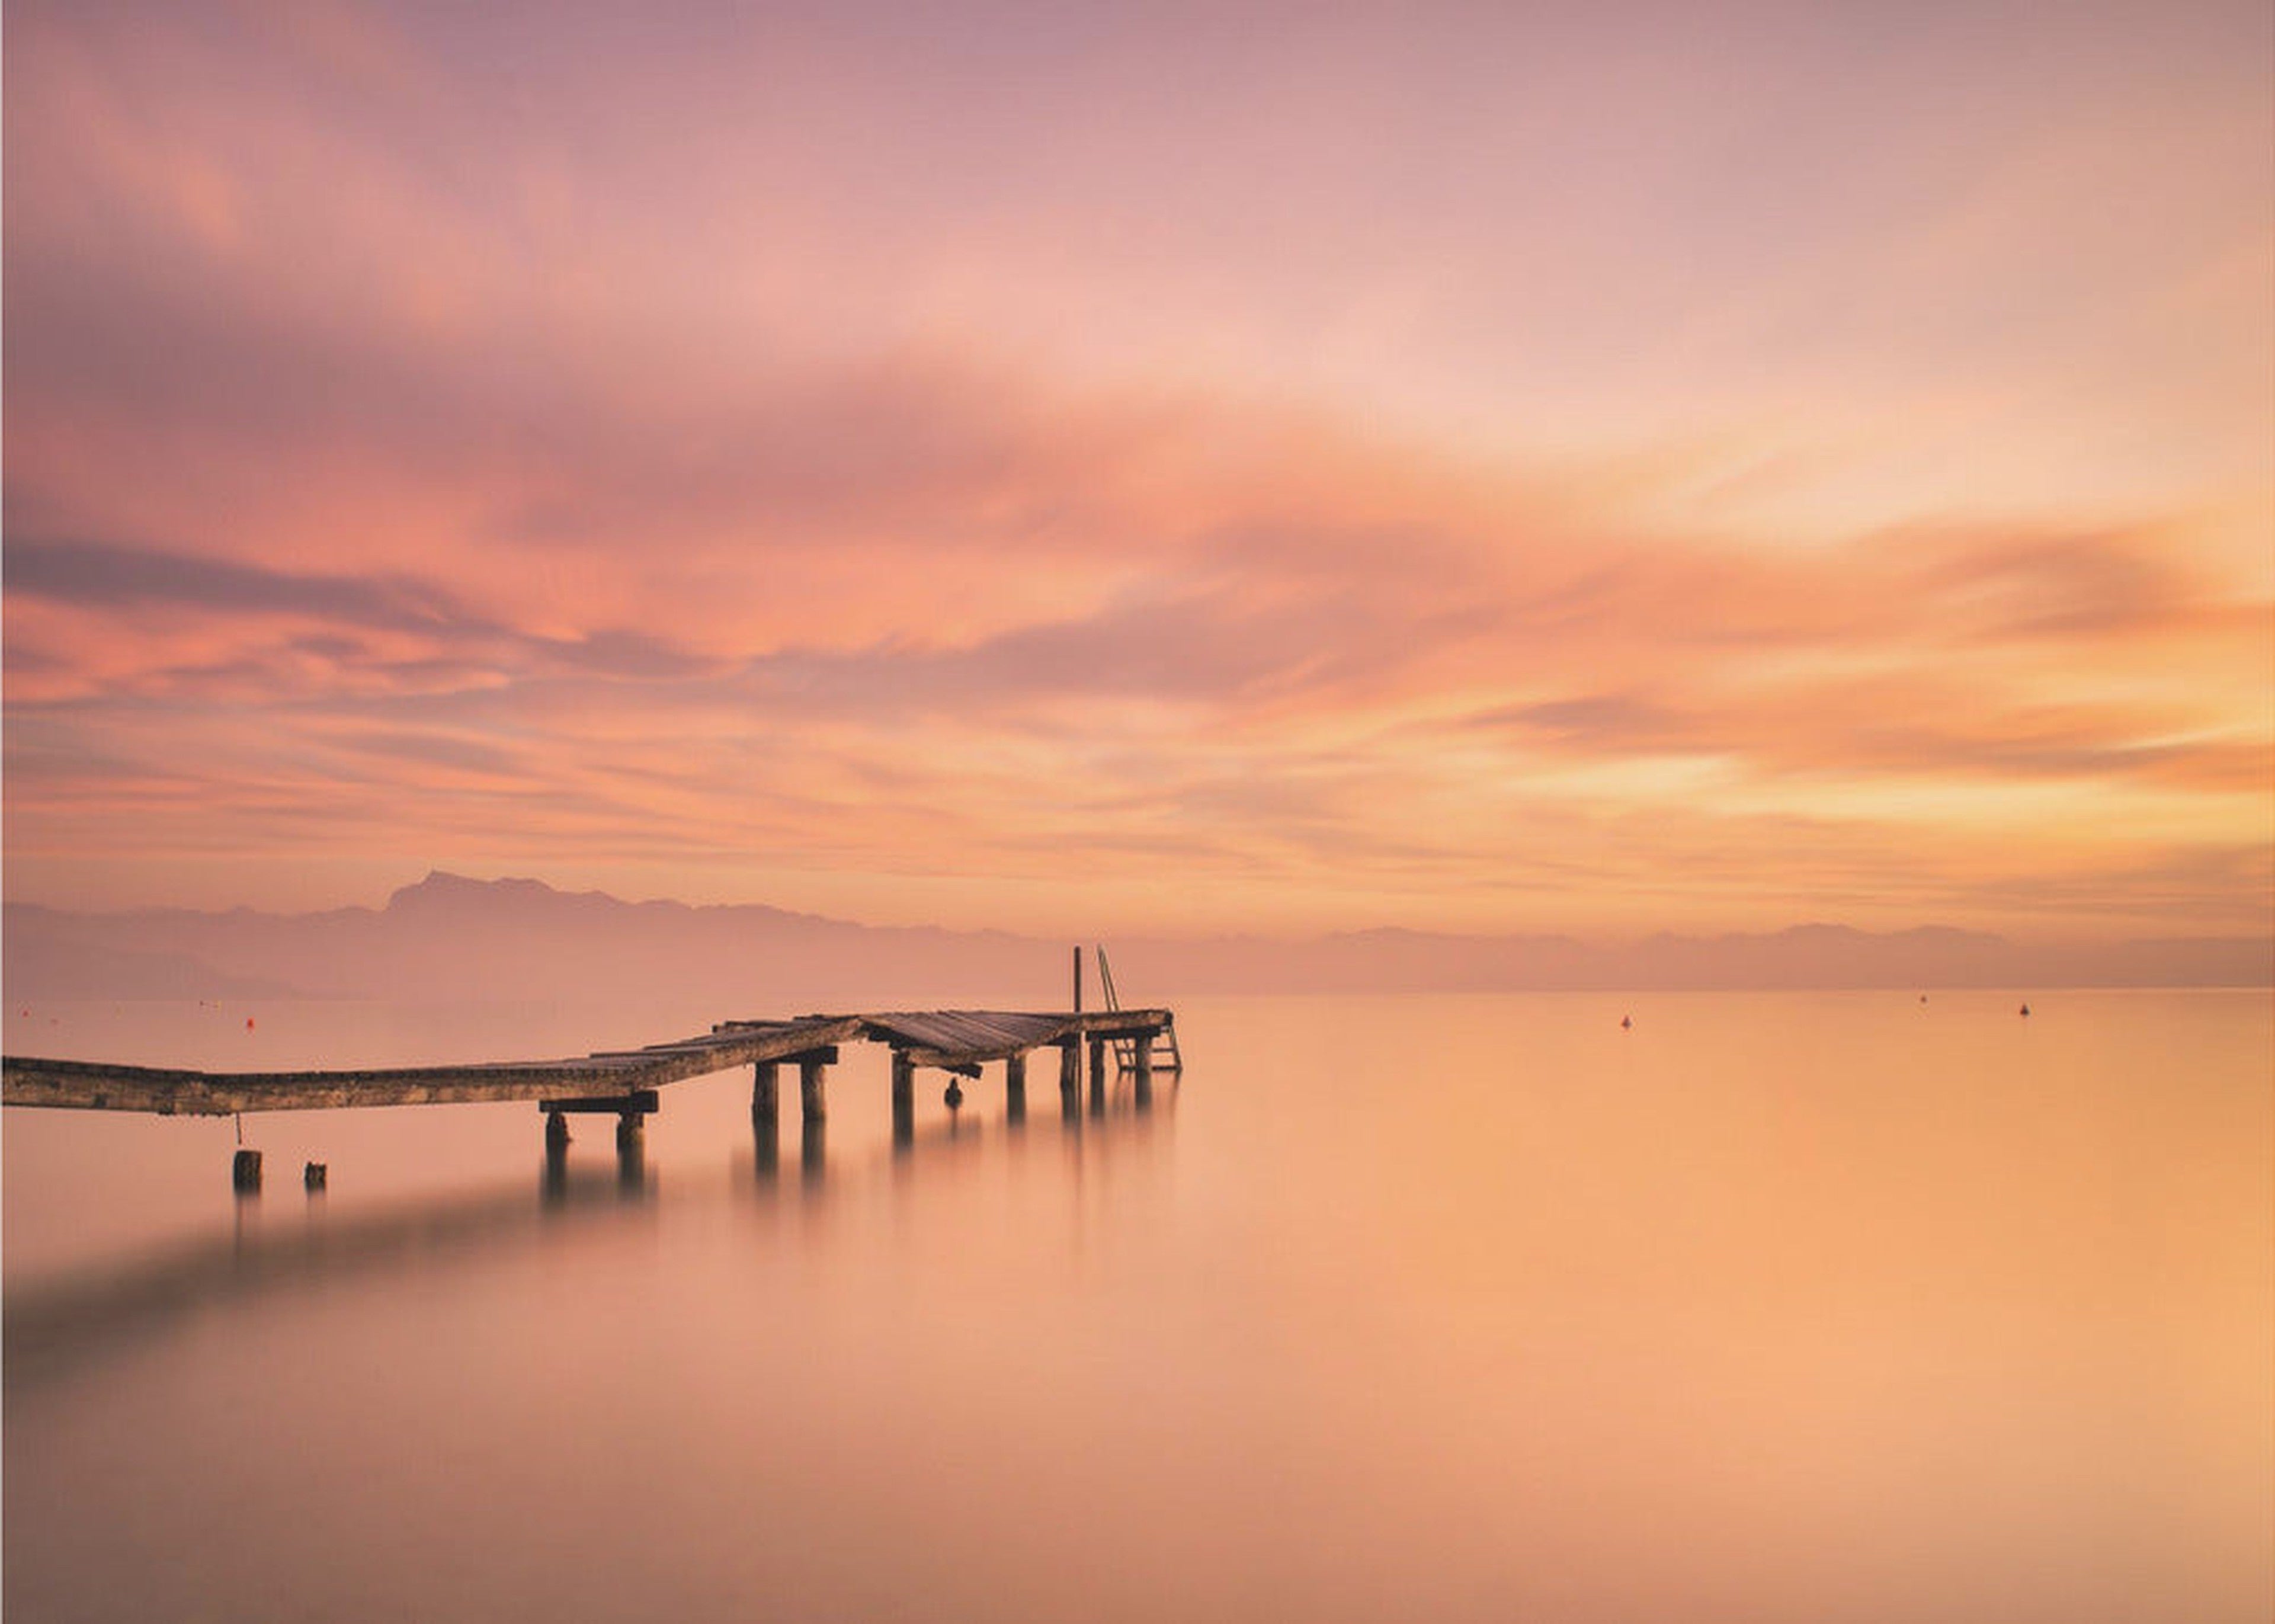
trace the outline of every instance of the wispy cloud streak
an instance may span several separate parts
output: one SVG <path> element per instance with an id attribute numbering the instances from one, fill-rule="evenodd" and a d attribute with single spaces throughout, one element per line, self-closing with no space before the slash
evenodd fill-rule
<path id="1" fill-rule="evenodd" d="M 1399 25 L 1289 15 L 1267 40 L 1208 17 L 1039 21 L 978 11 L 956 40 L 890 6 L 805 16 L 691 4 L 630 33 L 612 8 L 73 7 L 11 7 L 6 90 L 5 811 L 11 892 L 220 901 L 221 874 L 295 906 L 432 863 L 965 924 L 1444 924 L 1487 928 L 1776 925 L 1803 915 L 2131 933 L 2264 926 L 2275 787 L 2271 272 L 2275 241 L 2262 11 L 2219 4 L 2019 20 L 1738 7 L 1707 32 L 1670 10 L 1647 42 L 1615 24 L 1450 11 Z M 1985 46 L 2020 29 L 2034 44 L 2028 74 Z"/>

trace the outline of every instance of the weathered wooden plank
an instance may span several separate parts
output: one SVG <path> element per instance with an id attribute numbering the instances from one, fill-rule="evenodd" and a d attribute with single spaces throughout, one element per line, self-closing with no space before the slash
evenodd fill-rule
<path id="1" fill-rule="evenodd" d="M 563 1061 L 281 1073 L 219 1073 L 11 1056 L 0 1060 L 0 1103 L 38 1107 L 135 1110 L 166 1114 L 226 1114 L 268 1110 L 530 1100 L 553 1094 L 584 1096 L 653 1087 L 784 1054 L 794 1054 L 857 1035 L 858 1022 L 850 1019 L 755 1032 L 726 1043 Z"/>

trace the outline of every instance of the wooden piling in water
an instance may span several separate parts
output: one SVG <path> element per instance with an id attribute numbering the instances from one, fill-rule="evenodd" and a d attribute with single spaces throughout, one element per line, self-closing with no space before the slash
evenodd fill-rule
<path id="1" fill-rule="evenodd" d="M 232 1167 L 232 1188 L 240 1194 L 258 1194 L 261 1187 L 262 1153 L 257 1150 L 240 1148 L 235 1152 Z"/>
<path id="2" fill-rule="evenodd" d="M 909 1143 L 913 1137 L 914 1092 L 913 1088 L 914 1062 L 905 1048 L 896 1048 L 893 1053 L 891 1076 L 891 1099 L 894 1137 L 896 1143 Z"/>
<path id="3" fill-rule="evenodd" d="M 754 1120 L 771 1125 L 778 1120 L 778 1082 L 779 1062 L 766 1061 L 754 1063 L 752 1109 Z"/>
<path id="4" fill-rule="evenodd" d="M 826 1054 L 813 1054 L 802 1056 L 798 1060 L 802 1112 L 805 1121 L 825 1121 L 827 1114 L 826 1091 L 826 1064 L 836 1056 L 833 1049 Z"/>
<path id="5" fill-rule="evenodd" d="M 1024 1122 L 1026 1109 L 1026 1054 L 1023 1052 L 1005 1057 L 1006 1109 L 1007 1120 L 1012 1122 Z"/>
<path id="6" fill-rule="evenodd" d="M 1090 1104 L 1093 1114 L 1102 1114 L 1105 1107 L 1107 1084 L 1106 1075 L 1107 1047 L 1107 1039 L 1093 1035 L 1089 1040 Z"/>

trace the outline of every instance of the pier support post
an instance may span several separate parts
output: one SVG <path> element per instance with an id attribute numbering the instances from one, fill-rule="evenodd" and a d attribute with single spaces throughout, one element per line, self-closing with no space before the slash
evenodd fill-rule
<path id="1" fill-rule="evenodd" d="M 1089 1039 L 1090 1105 L 1092 1114 L 1102 1114 L 1105 1109 L 1107 1089 L 1106 1071 L 1107 1046 L 1106 1039 L 1094 1036 Z"/>
<path id="2" fill-rule="evenodd" d="M 756 1169 L 761 1179 L 770 1179 L 777 1169 L 779 1156 L 778 1064 L 767 1061 L 754 1064 L 752 1116 Z"/>
<path id="3" fill-rule="evenodd" d="M 913 1139 L 913 1087 L 914 1064 L 904 1049 L 896 1048 L 893 1053 L 891 1079 L 893 1137 L 896 1144 L 908 1144 Z"/>
<path id="4" fill-rule="evenodd" d="M 639 1112 L 628 1110 L 620 1114 L 616 1135 L 619 1165 L 619 1186 L 624 1190 L 637 1190 L 645 1184 L 645 1155 L 644 1117 Z"/>
<path id="5" fill-rule="evenodd" d="M 1152 1097 L 1152 1052 L 1153 1034 L 1146 1031 L 1136 1039 L 1133 1074 L 1134 1104 L 1141 1109 L 1150 1107 Z"/>
<path id="6" fill-rule="evenodd" d="M 807 1119 L 803 1122 L 801 1143 L 801 1173 L 803 1181 L 809 1185 L 819 1184 L 826 1168 L 826 1119 Z"/>
<path id="7" fill-rule="evenodd" d="M 1026 1056 L 1024 1052 L 1008 1056 L 1005 1061 L 1006 1107 L 1007 1121 L 1013 1122 L 1024 1122 L 1026 1111 Z"/>
<path id="8" fill-rule="evenodd" d="M 567 1162 L 571 1137 L 565 1115 L 556 1109 L 545 1112 L 545 1170 L 542 1190 L 548 1200 L 558 1200 L 566 1190 Z"/>
<path id="9" fill-rule="evenodd" d="M 811 1122 L 826 1120 L 826 1062 L 820 1056 L 804 1056 L 798 1061 L 803 1117 Z"/>
<path id="10" fill-rule="evenodd" d="M 261 1188 L 262 1153 L 259 1150 L 239 1149 L 235 1152 L 232 1167 L 232 1188 L 238 1195 L 257 1195 Z"/>

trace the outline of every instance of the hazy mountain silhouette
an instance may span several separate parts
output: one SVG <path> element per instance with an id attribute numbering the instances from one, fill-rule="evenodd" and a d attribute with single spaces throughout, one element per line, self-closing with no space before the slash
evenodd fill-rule
<path id="1" fill-rule="evenodd" d="M 382 909 L 345 908 L 304 914 L 164 910 L 94 914 L 8 903 L 1 971 L 8 996 L 142 998 L 290 995 L 480 1000 L 701 996 L 728 1015 L 789 1013 L 854 993 L 895 1000 L 988 998 L 1056 1007 L 1066 999 L 1066 944 L 1002 933 L 870 926 L 764 906 L 623 901 L 601 892 L 566 893 L 531 879 L 479 880 L 439 872 L 393 893 Z M 1213 991 L 1369 991 L 1867 986 L 2262 986 L 2275 984 L 2275 940 L 2244 939 L 2156 940 L 2086 947 L 2018 944 L 1996 935 L 1935 927 L 1878 933 L 1816 923 L 1772 933 L 1702 937 L 1662 933 L 1626 944 L 1592 944 L 1563 935 L 1469 935 L 1379 929 L 1289 941 L 1248 935 L 1187 940 L 1130 939 L 1113 944 L 1126 996 L 1143 1000 Z"/>

